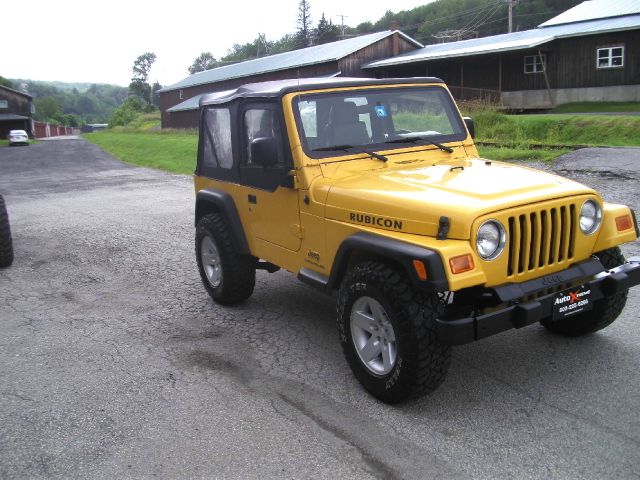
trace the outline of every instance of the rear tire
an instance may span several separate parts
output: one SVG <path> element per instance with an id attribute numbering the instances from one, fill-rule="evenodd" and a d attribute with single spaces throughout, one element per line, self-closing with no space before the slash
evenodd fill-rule
<path id="1" fill-rule="evenodd" d="M 380 262 L 370 261 L 356 265 L 344 280 L 339 293 L 337 325 L 344 354 L 354 374 L 366 390 L 383 402 L 394 404 L 429 393 L 437 388 L 446 376 L 451 361 L 451 346 L 439 341 L 434 328 L 434 320 L 444 312 L 445 302 L 439 293 L 427 294 L 416 289 L 404 271 Z"/>
<path id="2" fill-rule="evenodd" d="M 590 311 L 560 320 L 554 321 L 550 318 L 542 321 L 542 325 L 550 331 L 562 335 L 570 337 L 575 337 L 589 334 L 600 330 L 606 327 L 615 321 L 625 307 L 628 291 L 627 289 L 621 292 L 594 302 L 593 307 Z M 621 265 L 625 263 L 625 259 L 618 246 L 598 253 L 596 255 L 607 270 Z"/>
<path id="3" fill-rule="evenodd" d="M 8 267 L 12 264 L 14 257 L 12 239 L 8 215 L 3 197 L 0 194 L 0 268 L 4 268 Z"/>
<path id="4" fill-rule="evenodd" d="M 202 217 L 197 224 L 195 242 L 196 257 L 200 275 L 205 288 L 214 301 L 223 305 L 232 305 L 240 303 L 252 295 L 255 285 L 255 271 L 256 261 L 254 257 L 237 253 L 233 245 L 232 237 L 223 216 L 218 214 L 210 214 Z"/>

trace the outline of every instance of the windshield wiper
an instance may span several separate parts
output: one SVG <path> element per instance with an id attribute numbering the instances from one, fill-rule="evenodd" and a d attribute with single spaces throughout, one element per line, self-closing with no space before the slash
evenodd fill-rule
<path id="1" fill-rule="evenodd" d="M 382 155 L 359 146 L 350 145 L 346 144 L 338 145 L 323 147 L 316 148 L 311 151 L 337 151 L 339 150 L 344 151 L 353 150 L 370 155 L 370 156 L 383 161 L 387 163 L 388 158 Z"/>
<path id="2" fill-rule="evenodd" d="M 433 145 L 442 150 L 448 153 L 453 153 L 454 150 L 451 148 L 429 139 L 429 138 L 422 136 L 414 136 L 410 137 L 403 137 L 383 142 L 388 144 L 395 143 L 416 143 L 419 139 Z"/>

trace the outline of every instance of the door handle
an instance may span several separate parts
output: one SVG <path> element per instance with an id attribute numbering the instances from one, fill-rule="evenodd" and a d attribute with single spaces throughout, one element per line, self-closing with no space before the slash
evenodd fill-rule
<path id="1" fill-rule="evenodd" d="M 248 202 L 251 204 L 257 204 L 257 199 L 255 195 L 249 194 L 248 197 Z"/>

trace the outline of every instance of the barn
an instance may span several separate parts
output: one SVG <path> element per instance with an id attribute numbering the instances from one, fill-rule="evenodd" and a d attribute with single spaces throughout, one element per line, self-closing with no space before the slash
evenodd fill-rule
<path id="1" fill-rule="evenodd" d="M 10 130 L 17 129 L 24 130 L 31 136 L 33 135 L 32 120 L 31 116 L 34 112 L 31 96 L 22 92 L 0 85 L 0 138 L 6 138 Z"/>
<path id="2" fill-rule="evenodd" d="M 362 65 L 417 49 L 423 47 L 420 43 L 398 30 L 384 31 L 306 48 L 220 67 L 191 75 L 176 83 L 159 90 L 162 128 L 195 128 L 198 123 L 197 111 L 200 97 L 206 93 L 232 89 L 244 84 L 262 81 L 309 77 L 335 77 L 339 76 L 360 77 L 369 75 L 361 69 Z"/>
<path id="3" fill-rule="evenodd" d="M 514 109 L 546 109 L 563 103 L 593 101 L 640 101 L 640 0 L 589 0 L 576 6 L 530 30 L 474 39 L 431 45 L 391 58 L 369 63 L 363 67 L 373 76 L 382 77 L 436 76 L 446 81 L 457 98 L 496 98 L 503 106 Z"/>

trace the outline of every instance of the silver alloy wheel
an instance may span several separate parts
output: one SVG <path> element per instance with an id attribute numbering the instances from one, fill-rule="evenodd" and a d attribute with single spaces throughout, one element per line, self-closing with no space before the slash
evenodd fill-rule
<path id="1" fill-rule="evenodd" d="M 350 325 L 353 342 L 358 356 L 365 366 L 373 373 L 381 376 L 390 373 L 396 364 L 397 351 L 395 333 L 387 314 L 381 304 L 372 297 L 364 296 L 357 299 L 352 306 L 350 318 Z"/>
<path id="2" fill-rule="evenodd" d="M 201 241 L 201 263 L 207 278 L 210 284 L 213 288 L 217 288 L 220 284 L 222 279 L 222 272 L 219 252 L 212 238 L 205 234 Z"/>

